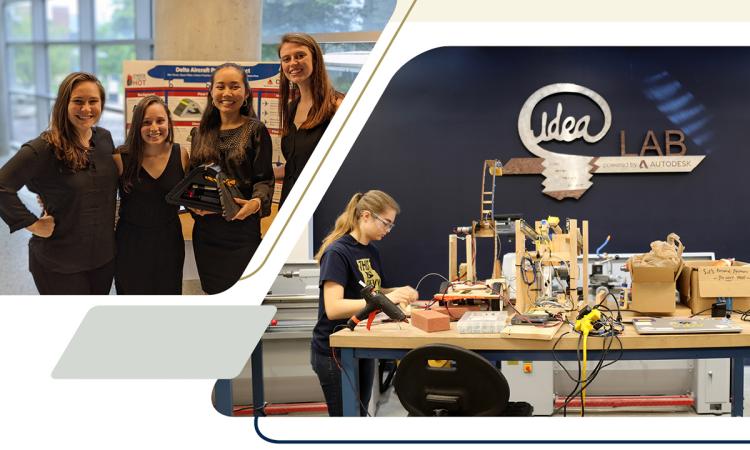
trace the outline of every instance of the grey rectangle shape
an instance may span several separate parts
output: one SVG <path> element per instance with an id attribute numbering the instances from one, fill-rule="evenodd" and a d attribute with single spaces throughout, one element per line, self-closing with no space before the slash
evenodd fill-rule
<path id="1" fill-rule="evenodd" d="M 99 379 L 231 379 L 238 375 L 276 312 L 276 308 L 268 305 L 234 306 L 208 305 L 204 306 L 129 305 L 125 306 L 98 306 L 90 309 L 52 372 L 52 378 Z"/>

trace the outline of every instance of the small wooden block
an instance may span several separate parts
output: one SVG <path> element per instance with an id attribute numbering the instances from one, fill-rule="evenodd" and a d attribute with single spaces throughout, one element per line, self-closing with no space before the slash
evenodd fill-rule
<path id="1" fill-rule="evenodd" d="M 433 310 L 413 310 L 411 316 L 411 324 L 415 327 L 427 332 L 432 332 L 448 330 L 450 329 L 450 320 L 449 316 Z"/>

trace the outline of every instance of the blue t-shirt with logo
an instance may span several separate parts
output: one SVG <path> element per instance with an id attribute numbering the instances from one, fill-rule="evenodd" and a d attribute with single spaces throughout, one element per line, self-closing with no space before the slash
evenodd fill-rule
<path id="1" fill-rule="evenodd" d="M 335 331 L 342 330 L 349 318 L 338 320 L 330 320 L 325 313 L 323 287 L 325 281 L 332 281 L 344 286 L 344 299 L 362 299 L 360 280 L 367 284 L 372 284 L 378 292 L 383 284 L 383 275 L 379 253 L 376 247 L 372 244 L 364 245 L 360 243 L 348 234 L 330 244 L 323 254 L 320 261 L 320 270 L 318 320 L 313 331 L 312 350 L 330 356 L 329 336 Z"/>

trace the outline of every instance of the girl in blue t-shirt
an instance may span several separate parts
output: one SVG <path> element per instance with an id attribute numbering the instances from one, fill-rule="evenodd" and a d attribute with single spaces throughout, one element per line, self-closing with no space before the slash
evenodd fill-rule
<path id="1" fill-rule="evenodd" d="M 311 364 L 321 383 L 330 416 L 342 416 L 342 395 L 341 370 L 329 344 L 329 336 L 345 326 L 347 320 L 367 305 L 360 295 L 360 280 L 372 285 L 396 304 L 407 305 L 418 298 L 417 291 L 410 287 L 385 288 L 388 284 L 383 274 L 378 250 L 371 242 L 383 239 L 393 228 L 395 219 L 400 210 L 394 199 L 384 192 L 375 189 L 362 194 L 358 193 L 352 197 L 343 213 L 337 218 L 334 229 L 324 240 L 316 256 L 320 264 L 320 292 L 317 322 L 313 334 L 311 354 Z M 374 362 L 370 360 L 360 360 L 360 385 L 361 415 L 366 415 L 374 378 Z"/>

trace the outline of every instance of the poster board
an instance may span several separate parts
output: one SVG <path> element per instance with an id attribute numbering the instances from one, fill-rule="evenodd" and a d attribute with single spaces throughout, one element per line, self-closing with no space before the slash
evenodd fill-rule
<path id="1" fill-rule="evenodd" d="M 148 60 L 132 60 L 123 62 L 123 78 L 125 85 L 125 110 L 126 132 L 131 123 L 134 108 L 141 98 L 150 95 L 161 96 L 170 110 L 175 128 L 175 142 L 190 149 L 189 134 L 191 129 L 199 125 L 202 113 L 205 109 L 211 73 L 221 62 L 170 61 Z M 279 96 L 279 63 L 237 62 L 246 71 L 252 92 L 252 106 L 259 118 L 266 126 L 271 136 L 273 144 L 273 160 L 277 163 L 283 162 L 280 147 Z"/>

